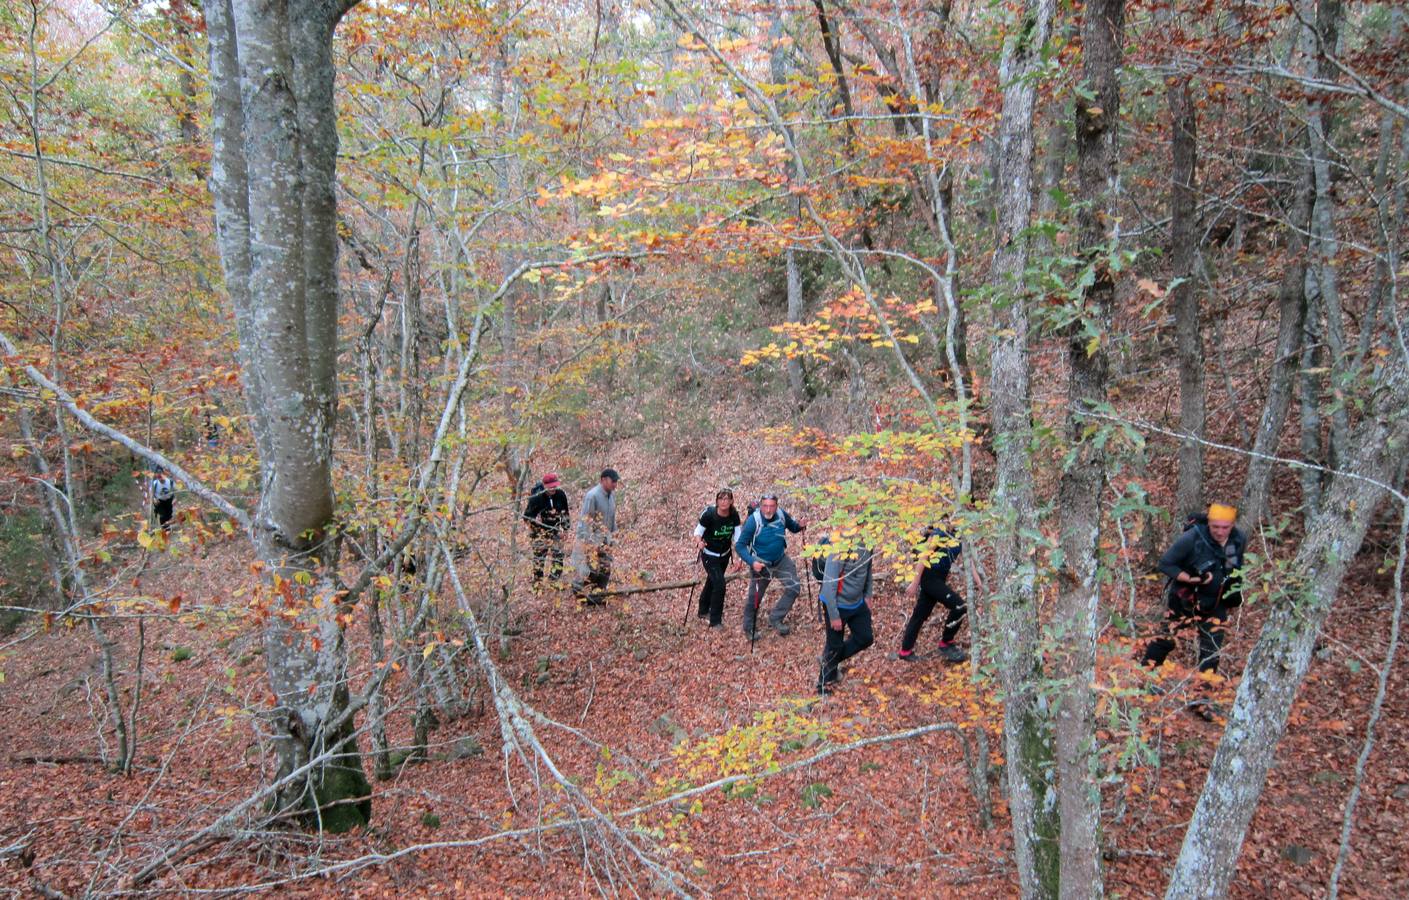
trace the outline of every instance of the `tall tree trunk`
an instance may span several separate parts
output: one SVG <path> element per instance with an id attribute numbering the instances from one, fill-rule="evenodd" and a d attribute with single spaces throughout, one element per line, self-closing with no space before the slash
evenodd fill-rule
<path id="1" fill-rule="evenodd" d="M 795 250 L 790 245 L 784 252 L 786 295 L 786 322 L 801 323 L 805 314 L 805 299 L 803 295 L 801 275 Z M 788 68 L 783 17 L 786 11 L 780 3 L 775 8 L 769 32 L 770 47 L 770 79 L 773 84 L 781 86 L 787 83 Z M 801 360 L 795 357 L 786 359 L 785 366 L 793 408 L 803 410 L 810 399 Z M 788 202 L 788 214 L 795 225 L 800 218 L 800 199 L 791 195 Z M 790 182 L 795 176 L 791 164 L 788 169 Z"/>
<path id="2" fill-rule="evenodd" d="M 1302 234 L 1309 220 L 1312 188 L 1309 167 L 1303 167 L 1291 204 L 1287 256 L 1278 297 L 1279 323 L 1276 347 L 1268 388 L 1250 458 L 1240 506 L 1240 527 L 1249 534 L 1258 527 L 1267 512 L 1274 457 L 1277 453 L 1300 367 L 1306 316 L 1305 280 L 1306 274 L 1305 245 Z"/>
<path id="3" fill-rule="evenodd" d="M 1123 58 L 1124 0 L 1089 0 L 1084 8 L 1082 43 L 1082 82 L 1093 99 L 1078 98 L 1075 104 L 1080 245 L 1085 264 L 1095 271 L 1083 298 L 1084 314 L 1068 335 L 1069 386 L 1066 424 L 1067 440 L 1074 452 L 1060 478 L 1058 499 L 1063 566 L 1060 570 L 1055 629 L 1060 643 L 1055 654 L 1062 678 L 1055 725 L 1060 815 L 1060 895 L 1064 900 L 1099 896 L 1103 893 L 1099 843 L 1100 802 L 1094 690 L 1100 590 L 1098 548 L 1107 464 L 1105 449 L 1086 414 L 1107 402 L 1115 285 L 1110 259 L 1118 240 L 1114 215 L 1118 167 L 1117 144 L 1120 98 L 1117 74 Z"/>
<path id="4" fill-rule="evenodd" d="M 1195 286 L 1195 270 L 1199 256 L 1196 212 L 1197 110 L 1191 95 L 1191 78 L 1185 74 L 1168 85 L 1167 94 L 1172 130 L 1172 151 L 1170 253 L 1174 284 L 1169 298 L 1175 321 L 1180 388 L 1180 431 L 1187 436 L 1180 444 L 1175 514 L 1184 515 L 1202 507 L 1203 482 L 1205 410 L 1204 364 L 1198 291 Z"/>
<path id="5" fill-rule="evenodd" d="M 1246 665 L 1227 724 L 1187 831 L 1166 896 L 1176 900 L 1225 896 L 1233 879 L 1247 827 L 1257 805 L 1298 689 L 1308 668 L 1318 633 L 1330 610 L 1339 587 L 1409 443 L 1409 417 L 1402 414 L 1409 401 L 1409 370 L 1400 358 L 1379 379 L 1382 388 L 1374 399 L 1373 414 L 1354 431 L 1350 456 L 1328 486 L 1326 501 L 1314 515 L 1282 586 L 1271 596 L 1267 620 Z"/>
<path id="6" fill-rule="evenodd" d="M 239 329 L 241 365 L 261 463 L 261 492 L 254 539 L 263 562 L 270 609 L 263 628 L 267 672 L 278 706 L 272 715 L 280 777 L 318 758 L 307 780 L 280 796 L 284 808 L 303 807 L 318 826 L 335 832 L 367 823 L 371 812 L 370 794 L 348 709 L 347 658 L 336 581 L 337 544 L 333 529 L 332 446 L 336 392 L 337 306 L 335 171 L 337 147 L 331 41 L 335 25 L 353 3 L 348 0 L 213 0 L 205 5 L 209 41 L 214 143 L 211 180 L 221 261 Z"/>
<path id="7" fill-rule="evenodd" d="M 1055 896 L 1058 874 L 1056 798 L 1051 780 L 1052 747 L 1044 702 L 1037 688 L 1041 676 L 1033 538 L 1038 526 L 1032 474 L 1032 420 L 1025 276 L 1028 254 L 1026 230 L 1030 222 L 1033 163 L 1033 118 L 1037 78 L 1056 0 L 1031 0 L 1023 5 L 1004 43 L 999 79 L 1005 86 L 997 139 L 998 241 L 990 272 L 991 284 L 998 299 L 990 338 L 991 380 L 988 396 L 997 457 L 994 509 L 1007 511 L 1010 521 L 996 532 L 994 615 L 989 619 L 998 641 L 997 661 L 1004 694 L 1004 733 L 1008 795 L 1019 878 L 1023 897 Z"/>
<path id="8" fill-rule="evenodd" d="M 1317 299 L 1317 308 L 1324 317 L 1324 341 L 1328 378 L 1318 378 L 1326 387 L 1330 440 L 1324 455 L 1331 467 L 1338 467 L 1338 461 L 1345 453 L 1349 427 L 1349 411 L 1344 397 L 1345 367 L 1348 362 L 1336 259 L 1340 245 L 1335 230 L 1335 204 L 1332 167 L 1340 164 L 1331 158 L 1337 153 L 1331 145 L 1334 120 L 1330 94 L 1318 92 L 1309 95 L 1306 114 L 1314 189 L 1310 228 L 1310 285 Z M 1339 72 L 1327 57 L 1338 53 L 1343 10 L 1340 0 L 1317 0 L 1314 25 L 1304 26 L 1308 59 L 1316 59 L 1312 72 L 1322 82 L 1333 83 L 1339 79 Z"/>

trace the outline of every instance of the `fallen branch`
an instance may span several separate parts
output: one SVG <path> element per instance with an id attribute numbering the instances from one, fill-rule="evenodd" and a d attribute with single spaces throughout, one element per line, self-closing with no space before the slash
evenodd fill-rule
<path id="1" fill-rule="evenodd" d="M 598 592 L 593 592 L 593 596 L 601 597 L 624 596 L 699 587 L 704 583 L 706 579 L 697 579 L 650 585 L 644 585 L 639 587 L 621 588 Z M 735 572 L 725 576 L 725 582 L 733 581 L 745 577 L 746 572 Z"/>
<path id="2" fill-rule="evenodd" d="M 31 765 L 50 764 L 56 765 L 75 764 L 100 764 L 104 762 L 100 757 L 92 755 L 19 755 L 10 757 L 10 763 Z"/>
<path id="3" fill-rule="evenodd" d="M 35 832 L 31 831 L 17 842 L 11 845 L 0 847 L 0 860 L 16 857 L 27 867 L 32 863 L 33 855 L 29 848 L 31 840 Z"/>

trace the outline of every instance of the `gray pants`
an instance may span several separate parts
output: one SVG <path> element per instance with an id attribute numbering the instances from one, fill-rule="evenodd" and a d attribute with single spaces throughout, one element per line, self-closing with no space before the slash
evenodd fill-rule
<path id="1" fill-rule="evenodd" d="M 746 633 L 755 629 L 758 606 L 771 580 L 777 579 L 783 588 L 781 595 L 769 613 L 768 618 L 770 626 L 777 627 L 789 613 L 801 590 L 795 563 L 785 554 L 779 561 L 771 565 L 765 563 L 762 571 L 751 571 L 750 583 L 744 610 L 744 628 Z"/>

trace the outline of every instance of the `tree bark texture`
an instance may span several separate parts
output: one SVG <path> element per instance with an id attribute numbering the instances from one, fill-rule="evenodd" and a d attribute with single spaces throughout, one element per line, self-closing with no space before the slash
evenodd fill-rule
<path id="1" fill-rule="evenodd" d="M 788 323 L 802 323 L 805 312 L 805 302 L 802 279 L 795 251 L 791 246 L 784 250 L 786 297 L 786 311 L 785 318 Z M 784 40 L 785 34 L 783 19 L 785 11 L 780 4 L 775 8 L 768 38 L 774 43 L 770 50 L 770 81 L 776 85 L 787 85 L 788 63 Z M 801 359 L 789 358 L 784 362 L 793 408 L 803 410 L 810 401 Z M 795 221 L 800 218 L 800 200 L 794 196 L 788 201 L 788 214 Z M 794 167 L 788 167 L 790 181 L 795 177 Z"/>
<path id="2" fill-rule="evenodd" d="M 1195 271 L 1199 256 L 1195 186 L 1197 161 L 1197 108 L 1192 98 L 1190 76 L 1180 76 L 1167 86 L 1167 101 L 1171 116 L 1172 146 L 1170 252 L 1172 278 L 1176 282 L 1170 290 L 1170 305 L 1174 316 L 1180 387 L 1180 432 L 1190 436 L 1180 443 L 1175 513 L 1180 517 L 1203 507 L 1203 444 L 1206 412 L 1199 296 L 1195 286 Z"/>
<path id="3" fill-rule="evenodd" d="M 1373 413 L 1355 429 L 1344 468 L 1332 477 L 1322 507 L 1314 514 L 1289 571 L 1271 597 L 1267 620 L 1246 665 L 1229 718 L 1187 831 L 1166 895 L 1169 900 L 1221 897 L 1227 894 L 1251 817 L 1255 811 L 1297 691 L 1307 671 L 1318 634 L 1327 617 L 1347 569 L 1359 549 L 1374 514 L 1409 447 L 1409 418 L 1402 413 L 1409 400 L 1409 370 L 1400 358 L 1376 381 L 1381 387 L 1372 402 Z"/>
<path id="4" fill-rule="evenodd" d="M 1032 477 L 1032 424 L 1027 312 L 1023 276 L 1028 256 L 1026 231 L 1031 217 L 1034 146 L 1033 125 L 1036 79 L 1055 8 L 1055 0 L 1030 0 L 1022 6 L 1005 43 L 1000 66 L 1000 80 L 1005 86 L 997 139 L 998 241 L 990 272 L 996 320 L 990 336 L 991 370 L 989 411 L 996 440 L 995 508 L 1006 511 L 1012 519 L 994 537 L 995 569 L 994 615 L 989 619 L 998 641 L 997 661 L 1004 693 L 1004 733 L 1008 795 L 1021 891 L 1025 898 L 1054 896 L 1058 879 L 1056 798 L 1052 778 L 1052 747 L 1044 702 L 1038 689 L 1041 676 L 1033 551 L 1038 522 Z"/>
<path id="5" fill-rule="evenodd" d="M 1308 97 L 1306 115 L 1314 190 L 1311 213 L 1308 291 L 1316 298 L 1315 310 L 1324 317 L 1323 337 L 1329 377 L 1317 375 L 1314 381 L 1321 386 L 1322 399 L 1330 405 L 1326 412 L 1330 427 L 1330 440 L 1324 455 L 1332 467 L 1338 467 L 1340 458 L 1345 455 L 1349 427 L 1349 412 L 1345 400 L 1345 368 L 1348 361 L 1336 258 L 1340 243 L 1336 235 L 1333 167 L 1343 167 L 1339 152 L 1331 145 L 1334 117 L 1329 95 L 1317 92 Z M 1340 74 L 1326 56 L 1340 51 L 1339 38 L 1343 15 L 1343 5 L 1337 0 L 1317 0 L 1313 25 L 1304 26 L 1308 66 L 1315 77 L 1324 82 L 1335 83 Z"/>
<path id="6" fill-rule="evenodd" d="M 1098 548 L 1107 464 L 1104 442 L 1097 439 L 1096 423 L 1085 415 L 1106 403 L 1116 278 L 1109 262 L 1118 242 L 1114 214 L 1118 178 L 1117 139 L 1120 100 L 1118 74 L 1123 56 L 1124 0 L 1089 0 L 1084 9 L 1082 32 L 1082 83 L 1094 99 L 1077 98 L 1075 127 L 1079 210 L 1076 223 L 1084 262 L 1095 274 L 1081 301 L 1085 309 L 1068 334 L 1069 383 L 1066 435 L 1071 451 L 1058 488 L 1059 536 L 1064 561 L 1059 573 L 1055 630 L 1059 643 L 1055 655 L 1062 679 L 1055 722 L 1060 816 L 1060 896 L 1066 900 L 1099 896 L 1103 893 L 1099 843 L 1100 807 L 1097 747 L 1094 735 L 1096 646 L 1100 592 Z"/>
<path id="7" fill-rule="evenodd" d="M 1288 231 L 1288 260 L 1279 289 L 1278 305 L 1279 319 L 1277 342 L 1268 388 L 1250 458 L 1240 506 L 1240 526 L 1249 534 L 1258 527 L 1267 511 L 1274 457 L 1277 453 L 1300 367 L 1306 312 L 1305 280 L 1306 274 L 1305 243 L 1301 235 L 1309 221 L 1312 186 L 1308 167 L 1304 167 L 1293 198 Z"/>
<path id="8" fill-rule="evenodd" d="M 336 546 L 329 528 L 333 518 L 332 447 L 336 391 L 337 321 L 337 242 L 334 185 L 337 143 L 331 34 L 351 3 L 344 0 L 213 0 L 204 6 L 209 38 L 213 149 L 211 188 L 215 200 L 217 242 L 239 332 L 242 374 L 261 463 L 261 496 L 254 530 L 272 606 L 295 609 L 292 620 L 272 608 L 263 633 L 268 676 L 279 705 L 273 714 L 280 775 L 332 750 L 328 763 L 314 768 L 310 780 L 280 799 L 287 806 L 302 805 L 320 828 L 337 831 L 364 824 L 370 816 L 370 794 L 349 717 L 340 716 L 348 703 L 346 650 L 338 605 L 333 601 Z M 326 726 L 342 717 L 348 719 L 331 734 Z"/>

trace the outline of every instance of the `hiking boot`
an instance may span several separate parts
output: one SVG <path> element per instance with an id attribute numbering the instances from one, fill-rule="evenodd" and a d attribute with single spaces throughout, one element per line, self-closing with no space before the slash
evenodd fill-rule
<path id="1" fill-rule="evenodd" d="M 752 641 L 756 640 L 757 634 L 756 628 L 752 626 L 746 625 L 743 630 L 743 634 L 746 639 L 752 642 Z"/>
<path id="2" fill-rule="evenodd" d="M 715 623 L 710 623 L 708 627 L 712 630 L 715 629 L 719 629 L 723 628 L 722 622 L 713 622 Z"/>
<path id="3" fill-rule="evenodd" d="M 957 645 L 952 643 L 941 643 L 938 648 L 938 652 L 942 659 L 951 663 L 960 663 L 965 662 L 969 658 L 967 653 Z"/>
<path id="4" fill-rule="evenodd" d="M 909 650 L 898 650 L 896 655 L 898 659 L 906 661 L 915 661 L 919 659 L 919 657 L 913 649 Z"/>
<path id="5" fill-rule="evenodd" d="M 788 636 L 791 632 L 791 627 L 784 621 L 782 622 L 774 623 L 770 623 L 774 631 L 780 636 Z"/>

